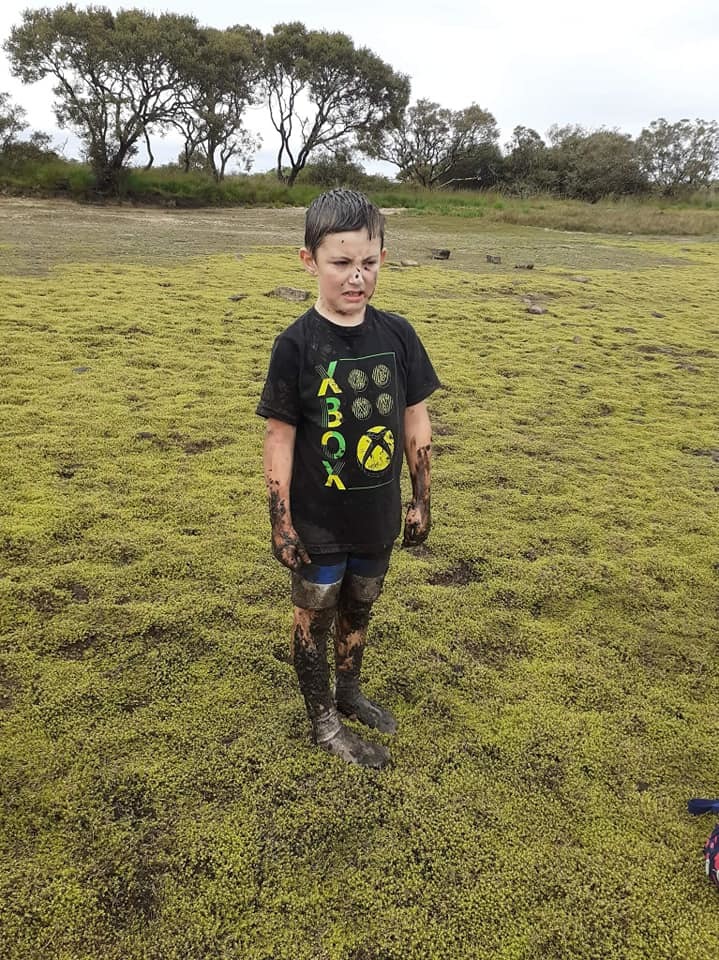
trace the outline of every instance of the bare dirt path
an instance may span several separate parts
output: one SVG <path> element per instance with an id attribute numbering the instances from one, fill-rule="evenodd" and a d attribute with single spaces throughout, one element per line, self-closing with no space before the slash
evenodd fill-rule
<path id="1" fill-rule="evenodd" d="M 80 205 L 66 200 L 0 199 L 0 271 L 8 273 L 42 273 L 63 262 L 104 261 L 168 263 L 213 254 L 241 255 L 259 245 L 299 247 L 302 237 L 304 212 L 303 208 L 228 208 L 191 211 L 133 207 Z M 481 273 L 513 272 L 517 264 L 533 263 L 537 269 L 550 264 L 573 271 L 601 268 L 622 269 L 687 262 L 667 254 L 668 238 L 621 237 L 484 223 L 482 219 L 437 215 L 422 215 L 401 211 L 388 211 L 389 266 L 406 260 Z M 432 261 L 431 249 L 442 246 L 452 251 L 449 261 Z M 487 263 L 487 255 L 501 258 L 501 264 Z"/>

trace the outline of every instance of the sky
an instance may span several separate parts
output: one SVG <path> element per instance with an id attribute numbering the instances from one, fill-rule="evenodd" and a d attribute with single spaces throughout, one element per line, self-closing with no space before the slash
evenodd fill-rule
<path id="1" fill-rule="evenodd" d="M 455 110 L 477 103 L 495 116 L 501 131 L 501 143 L 508 141 L 515 125 L 531 127 L 543 135 L 552 124 L 577 123 L 589 128 L 617 128 L 634 136 L 659 116 L 673 122 L 686 117 L 719 120 L 719 104 L 716 60 L 719 47 L 719 6 L 715 0 L 609 0 L 593 4 L 567 0 L 516 0 L 512 2 L 472 0 L 362 0 L 358 3 L 324 0 L 303 4 L 286 0 L 265 0 L 258 9 L 225 0 L 167 0 L 163 2 L 105 3 L 112 10 L 135 6 L 157 13 L 168 11 L 194 15 L 201 24 L 221 28 L 244 22 L 268 33 L 275 24 L 299 19 L 310 29 L 339 30 L 349 35 L 357 46 L 367 46 L 396 70 L 411 77 L 412 101 L 423 97 Z M 77 156 L 78 142 L 66 131 L 59 131 L 52 110 L 52 83 L 24 86 L 11 76 L 5 52 L 0 50 L 0 88 L 26 109 L 31 128 L 49 131 L 68 156 Z M 247 126 L 261 135 L 264 142 L 252 169 L 259 171 L 272 168 L 278 143 L 264 108 L 257 108 L 248 113 Z M 0 37 L 5 40 L 25 9 L 57 5 L 4 0 L 0 9 Z M 181 141 L 172 138 L 155 150 L 157 163 L 176 159 Z"/>

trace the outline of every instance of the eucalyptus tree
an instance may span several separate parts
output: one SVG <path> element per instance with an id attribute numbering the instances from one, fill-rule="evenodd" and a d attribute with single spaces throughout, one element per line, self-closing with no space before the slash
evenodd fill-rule
<path id="1" fill-rule="evenodd" d="M 651 122 L 640 134 L 637 141 L 642 168 L 651 182 L 667 195 L 682 189 L 694 189 L 710 185 L 719 174 L 719 123 L 712 121 L 683 119 L 671 124 L 663 117 Z"/>
<path id="2" fill-rule="evenodd" d="M 27 111 L 21 106 L 13 102 L 9 93 L 0 91 L 0 152 L 4 152 L 17 141 L 19 134 L 29 126 L 26 121 Z"/>
<path id="3" fill-rule="evenodd" d="M 117 190 L 121 173 L 144 139 L 151 155 L 149 133 L 165 128 L 175 117 L 179 106 L 178 91 L 182 89 L 182 68 L 195 44 L 198 24 L 193 17 L 165 14 L 157 16 L 138 10 L 121 10 L 115 15 L 106 7 L 89 7 L 83 11 L 70 4 L 61 7 L 24 10 L 22 23 L 13 28 L 5 45 L 14 75 L 29 84 L 49 76 L 54 78 L 55 112 L 59 126 L 70 128 L 79 136 L 101 191 Z"/>
<path id="4" fill-rule="evenodd" d="M 307 30 L 303 24 L 295 22 L 276 25 L 271 33 L 265 37 L 263 84 L 271 121 L 280 138 L 276 167 L 278 179 L 292 185 L 314 151 L 350 149 L 359 141 L 399 122 L 409 97 L 409 79 L 395 71 L 367 48 L 356 48 L 350 38 L 343 33 Z"/>
<path id="5" fill-rule="evenodd" d="M 198 30 L 191 54 L 181 66 L 183 79 L 179 106 L 172 123 L 182 133 L 185 143 L 183 155 L 186 170 L 200 156 L 205 166 L 218 181 L 224 177 L 228 163 L 233 159 L 249 169 L 259 141 L 245 128 L 244 117 L 247 107 L 258 101 L 258 86 L 262 73 L 263 34 L 248 26 L 235 26 L 224 30 L 202 28 Z"/>
<path id="6" fill-rule="evenodd" d="M 363 148 L 371 156 L 391 163 L 399 168 L 398 175 L 400 179 L 431 187 L 454 180 L 460 166 L 467 175 L 461 179 L 475 180 L 477 175 L 472 172 L 472 161 L 485 156 L 487 146 L 496 146 L 499 131 L 494 116 L 474 103 L 463 110 L 453 111 L 427 99 L 421 99 L 406 110 L 399 123 L 393 129 L 381 129 L 372 133 L 364 141 Z"/>

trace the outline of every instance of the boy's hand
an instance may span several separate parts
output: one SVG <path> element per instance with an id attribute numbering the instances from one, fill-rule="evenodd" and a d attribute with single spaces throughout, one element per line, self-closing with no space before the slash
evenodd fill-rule
<path id="1" fill-rule="evenodd" d="M 431 514 L 429 502 L 421 501 L 417 502 L 413 500 L 410 504 L 406 515 L 402 547 L 409 547 L 417 546 L 427 540 L 431 527 Z"/>
<path id="2" fill-rule="evenodd" d="M 312 563 L 310 558 L 294 527 L 290 525 L 274 528 L 272 532 L 272 552 L 276 559 L 283 565 L 293 571 L 300 569 L 303 565 Z"/>

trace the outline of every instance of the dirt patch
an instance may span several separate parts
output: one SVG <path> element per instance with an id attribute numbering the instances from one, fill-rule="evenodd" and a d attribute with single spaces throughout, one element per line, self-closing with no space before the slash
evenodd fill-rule
<path id="1" fill-rule="evenodd" d="M 715 462 L 719 463 L 719 448 L 709 448 L 705 449 L 692 449 L 686 450 L 683 452 L 699 457 L 706 457 L 711 459 Z"/>
<path id="2" fill-rule="evenodd" d="M 43 275 L 58 264 L 70 262 L 118 262 L 151 264 L 174 263 L 212 254 L 229 254 L 240 257 L 257 246 L 300 247 L 304 228 L 304 208 L 230 208 L 191 210 L 79 205 L 71 201 L 5 198 L 0 206 L 0 245 L 6 246 L 6 272 Z M 482 224 L 479 218 L 444 215 L 417 215 L 404 209 L 393 212 L 387 239 L 394 263 L 409 260 L 431 265 L 437 270 L 463 270 L 481 274 L 512 273 L 515 263 L 534 263 L 535 274 L 548 264 L 575 278 L 578 271 L 600 268 L 626 270 L 649 266 L 687 265 L 690 261 L 669 258 L 661 247 L 656 251 L 625 243 L 620 237 L 613 241 L 578 232 L 569 239 L 566 231 L 504 223 Z M 452 250 L 451 261 L 430 260 L 428 251 L 439 243 Z M 503 259 L 500 265 L 485 262 L 488 247 Z M 53 240 L 62 235 L 62 245 Z"/>
<path id="3" fill-rule="evenodd" d="M 437 572 L 429 577 L 428 582 L 432 585 L 444 586 L 448 587 L 455 586 L 465 586 L 472 582 L 478 581 L 482 579 L 482 573 L 479 568 L 480 562 L 476 561 L 460 560 L 457 564 L 445 570 Z"/>
<path id="4" fill-rule="evenodd" d="M 152 432 L 142 431 L 134 435 L 135 439 L 142 442 L 149 442 L 159 450 L 165 451 L 179 446 L 186 455 L 196 455 L 204 453 L 215 448 L 230 444 L 234 441 L 229 437 L 222 437 L 214 439 L 206 438 L 191 439 L 185 435 L 175 432 L 168 434 L 165 439 Z"/>

